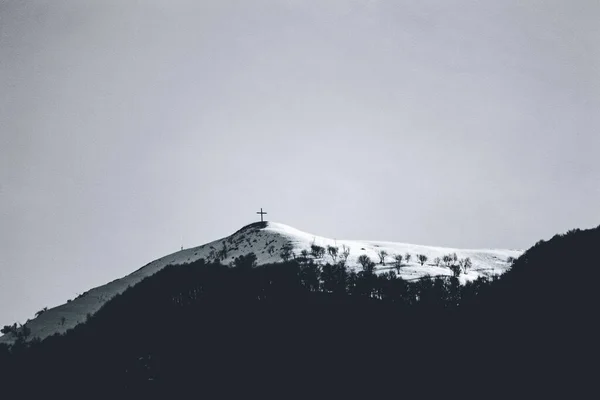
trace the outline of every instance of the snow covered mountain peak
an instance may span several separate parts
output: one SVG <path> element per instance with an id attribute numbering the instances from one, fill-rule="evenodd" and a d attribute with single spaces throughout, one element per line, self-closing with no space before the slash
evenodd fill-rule
<path id="1" fill-rule="evenodd" d="M 31 331 L 30 338 L 37 337 L 41 339 L 57 333 L 64 333 L 68 330 L 85 321 L 87 315 L 96 313 L 107 301 L 149 276 L 154 274 L 169 265 L 189 263 L 203 258 L 209 262 L 218 259 L 225 264 L 229 264 L 237 257 L 251 253 L 257 255 L 257 265 L 282 262 L 282 248 L 291 246 L 291 257 L 299 257 L 304 250 L 310 252 L 313 245 L 326 249 L 330 246 L 338 248 L 340 253 L 344 250 L 349 251 L 346 264 L 351 269 L 360 270 L 358 259 L 363 254 L 378 264 L 375 271 L 379 273 L 391 270 L 394 255 L 401 255 L 405 258 L 399 274 L 405 280 L 417 279 L 427 275 L 434 276 L 447 276 L 453 274 L 449 268 L 433 263 L 436 258 L 455 253 L 460 258 L 470 257 L 473 266 L 459 278 L 464 282 L 476 279 L 480 276 L 489 276 L 504 273 L 510 266 L 509 257 L 518 258 L 523 252 L 519 250 L 505 250 L 491 249 L 473 250 L 426 246 L 401 243 L 349 240 L 337 240 L 307 233 L 281 223 L 271 222 L 258 222 L 243 227 L 232 235 L 200 246 L 179 251 L 153 261 L 132 273 L 122 278 L 92 289 L 65 304 L 49 309 L 25 324 Z M 326 252 L 314 261 L 320 263 L 333 262 L 333 258 Z M 8 334 L 0 337 L 0 343 L 12 343 L 15 339 L 13 335 Z M 419 263 L 416 257 L 420 254 L 428 258 L 423 264 Z M 383 251 L 387 254 L 382 264 L 380 255 Z M 406 261 L 406 254 L 410 254 L 410 260 Z"/>

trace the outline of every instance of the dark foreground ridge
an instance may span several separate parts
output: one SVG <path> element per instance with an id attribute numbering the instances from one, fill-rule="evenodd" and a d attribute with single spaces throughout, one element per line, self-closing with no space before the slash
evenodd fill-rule
<path id="1" fill-rule="evenodd" d="M 26 393 L 28 397 L 48 395 L 115 398 L 136 396 L 171 398 L 179 394 L 210 398 L 267 395 L 280 398 L 307 397 L 374 397 L 376 392 L 386 392 L 388 397 L 437 395 L 487 398 L 505 396 L 517 397 L 567 394 L 571 397 L 592 382 L 587 364 L 597 316 L 596 296 L 600 265 L 596 254 L 600 240 L 600 228 L 584 231 L 576 230 L 538 243 L 516 261 L 511 271 L 492 281 L 481 279 L 461 287 L 455 278 L 424 279 L 409 283 L 390 273 L 377 276 L 370 271 L 350 272 L 342 265 L 318 265 L 308 258 L 254 268 L 254 255 L 241 257 L 227 266 L 200 260 L 190 264 L 169 266 L 114 298 L 86 322 L 62 336 L 57 335 L 40 342 L 19 341 L 11 348 L 0 346 L 0 379 L 2 394 Z M 261 229 L 259 222 L 241 229 Z"/>

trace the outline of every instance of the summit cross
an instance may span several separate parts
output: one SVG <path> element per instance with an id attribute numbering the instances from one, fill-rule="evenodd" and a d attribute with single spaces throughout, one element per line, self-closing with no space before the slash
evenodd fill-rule
<path id="1" fill-rule="evenodd" d="M 267 214 L 267 212 L 263 212 L 263 209 L 261 208 L 260 212 L 258 212 L 256 213 L 261 215 L 261 222 L 265 222 L 263 220 L 263 215 Z"/>

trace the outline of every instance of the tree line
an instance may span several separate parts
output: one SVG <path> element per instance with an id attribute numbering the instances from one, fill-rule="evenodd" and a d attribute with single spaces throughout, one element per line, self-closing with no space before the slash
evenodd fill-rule
<path id="1" fill-rule="evenodd" d="M 282 246 L 280 253 L 281 258 L 286 262 L 292 259 L 296 260 L 301 263 L 305 263 L 311 260 L 317 263 L 328 255 L 332 264 L 340 264 L 345 267 L 350 254 L 350 248 L 344 245 L 341 249 L 337 246 L 328 245 L 327 247 L 311 244 L 310 251 L 304 248 L 297 256 L 291 243 L 287 243 Z M 470 257 L 467 257 L 459 259 L 456 253 L 444 255 L 442 258 L 436 257 L 433 261 L 433 265 L 438 266 L 444 266 L 452 271 L 453 276 L 458 278 L 462 272 L 466 274 L 473 265 Z M 410 253 L 390 255 L 387 251 L 382 249 L 377 252 L 379 260 L 379 265 L 385 266 L 389 256 L 392 256 L 392 264 L 395 269 L 397 274 L 400 274 L 401 268 L 407 266 L 413 256 Z M 375 262 L 365 254 L 361 254 L 357 259 L 363 270 L 369 270 L 374 271 L 376 267 Z M 416 254 L 416 260 L 422 267 L 429 259 L 425 254 Z M 510 256 L 507 262 L 511 263 L 513 260 Z"/>

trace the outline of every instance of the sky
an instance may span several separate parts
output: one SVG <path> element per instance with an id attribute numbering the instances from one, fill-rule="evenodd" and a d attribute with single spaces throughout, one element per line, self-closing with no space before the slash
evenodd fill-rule
<path id="1" fill-rule="evenodd" d="M 224 237 L 259 218 L 255 213 L 263 206 L 268 218 L 314 234 L 340 239 L 380 240 L 453 247 L 524 249 L 557 233 L 600 225 L 600 1 L 520 1 L 374 0 L 262 1 L 4 0 L 0 2 L 0 325 L 24 321 L 41 308 L 55 306 L 89 289 L 125 275 L 166 254 Z"/>

